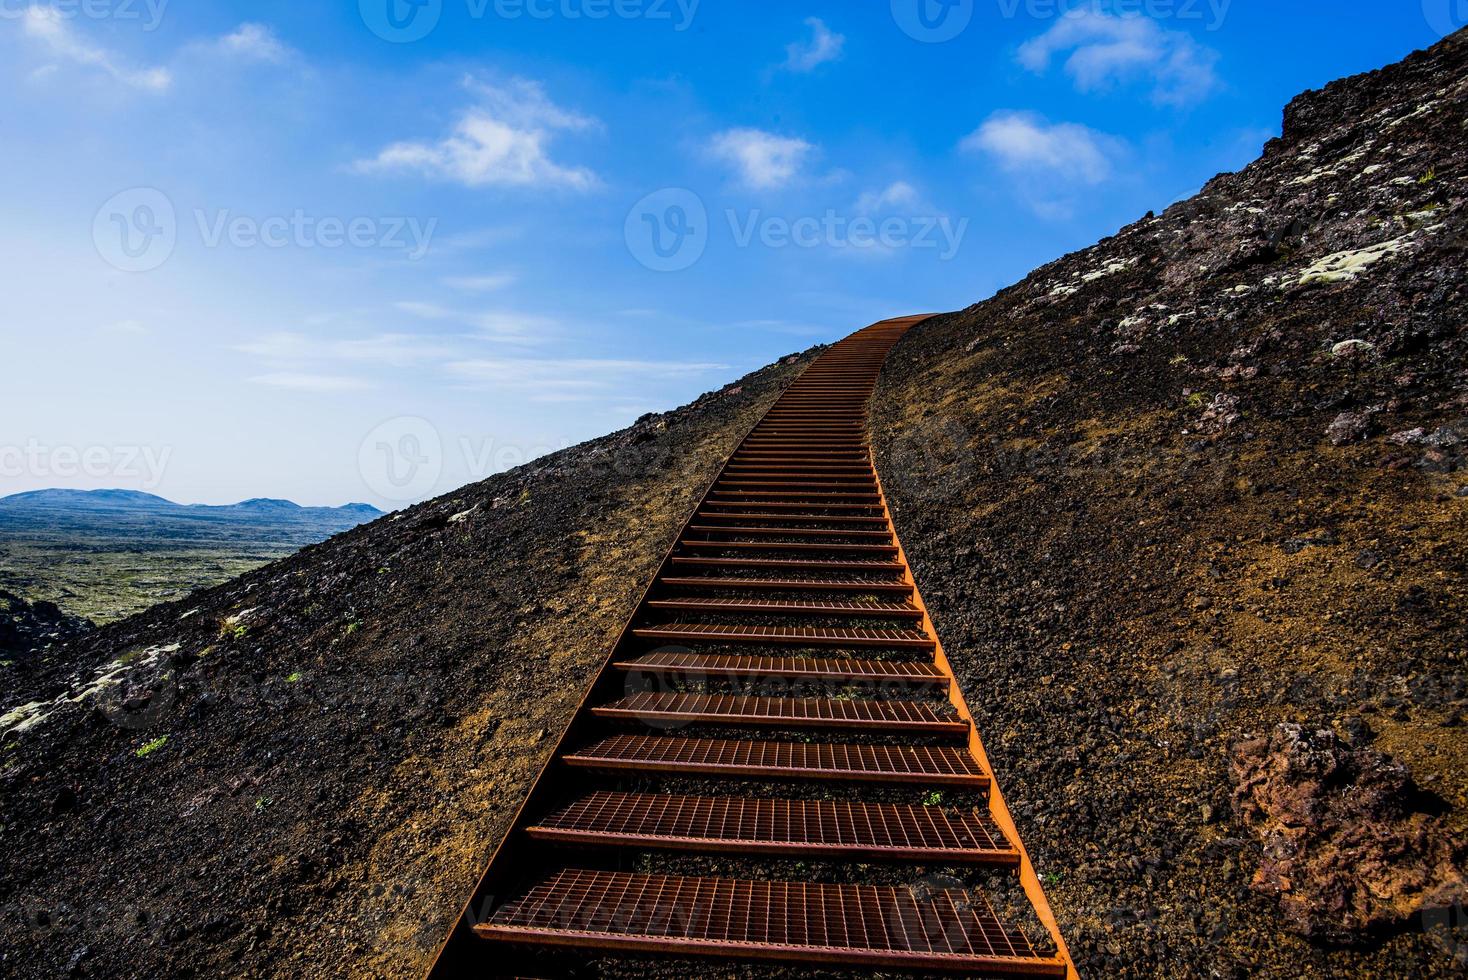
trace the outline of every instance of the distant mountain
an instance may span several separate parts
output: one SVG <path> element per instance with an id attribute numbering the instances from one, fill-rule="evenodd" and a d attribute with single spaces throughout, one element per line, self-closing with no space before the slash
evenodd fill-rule
<path id="1" fill-rule="evenodd" d="M 305 507 L 288 500 L 256 498 L 229 505 L 184 505 L 150 493 L 118 489 L 91 490 L 47 489 L 20 493 L 0 498 L 0 531 L 15 533 L 30 531 L 65 532 L 106 540 L 143 537 L 169 540 L 230 541 L 299 546 L 313 543 L 382 516 L 383 512 L 362 502 L 336 507 Z"/>

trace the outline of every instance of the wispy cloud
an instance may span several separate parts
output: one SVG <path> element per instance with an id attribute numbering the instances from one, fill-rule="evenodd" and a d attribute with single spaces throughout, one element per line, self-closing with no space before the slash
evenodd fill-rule
<path id="1" fill-rule="evenodd" d="M 221 53 L 247 60 L 275 64 L 282 63 L 294 54 L 293 50 L 283 43 L 269 25 L 248 22 L 240 25 L 235 31 L 218 39 L 214 46 Z"/>
<path id="2" fill-rule="evenodd" d="M 396 310 L 427 320 L 450 321 L 472 328 L 475 338 L 522 344 L 537 344 L 549 340 L 560 328 L 559 322 L 553 318 L 535 314 L 528 314 L 512 311 L 468 311 L 451 308 L 429 301 L 401 301 L 394 304 Z"/>
<path id="3" fill-rule="evenodd" d="M 1076 123 L 1051 123 L 1035 113 L 1008 111 L 995 113 L 962 143 L 962 149 L 986 154 L 1005 170 L 1068 184 L 1097 185 L 1110 178 L 1122 144 L 1115 138 Z"/>
<path id="4" fill-rule="evenodd" d="M 809 73 L 824 64 L 838 60 L 842 55 L 846 39 L 843 35 L 832 32 L 822 19 L 811 17 L 804 22 L 811 31 L 811 38 L 786 45 L 787 58 L 783 66 L 787 70 L 798 73 Z"/>
<path id="5" fill-rule="evenodd" d="M 445 367 L 448 374 L 466 384 L 525 392 L 529 400 L 541 402 L 589 401 L 604 398 L 609 391 L 635 390 L 637 385 L 660 380 L 676 380 L 729 370 L 727 365 L 714 363 L 644 360 L 572 358 L 568 359 L 501 358 L 497 359 L 470 359 L 448 363 Z"/>
<path id="6" fill-rule="evenodd" d="M 364 390 L 372 386 L 362 379 L 347 376 L 284 372 L 278 372 L 248 378 L 249 383 L 270 387 L 306 392 L 329 393 Z"/>
<path id="7" fill-rule="evenodd" d="M 802 139 L 785 137 L 753 128 L 739 128 L 725 131 L 714 136 L 709 146 L 712 156 L 734 166 L 741 183 L 750 188 L 760 190 L 777 189 L 788 185 L 798 176 L 815 147 Z"/>
<path id="8" fill-rule="evenodd" d="M 143 322 L 133 319 L 129 319 L 106 324 L 99 328 L 100 332 L 106 335 L 128 337 L 142 337 L 151 333 L 150 329 Z"/>
<path id="9" fill-rule="evenodd" d="M 446 277 L 441 280 L 443 284 L 451 288 L 468 292 L 491 292 L 501 290 L 515 283 L 519 277 L 512 273 L 499 273 L 486 275 L 470 276 Z"/>
<path id="10" fill-rule="evenodd" d="M 886 187 L 861 193 L 856 203 L 857 212 L 864 215 L 872 215 L 895 208 L 914 208 L 920 206 L 920 197 L 915 187 L 906 181 L 896 181 Z"/>
<path id="11" fill-rule="evenodd" d="M 359 338 L 322 339 L 295 332 L 278 332 L 235 347 L 237 351 L 277 363 L 302 364 L 313 362 L 352 362 L 390 366 L 402 366 L 444 359 L 455 355 L 454 348 L 439 340 L 409 334 L 387 333 Z"/>
<path id="12" fill-rule="evenodd" d="M 1215 71 L 1219 53 L 1200 44 L 1184 31 L 1163 29 L 1157 22 L 1144 16 L 1111 14 L 1085 7 L 1060 18 L 1047 32 L 1021 46 L 1018 59 L 1026 68 L 1038 73 L 1046 71 L 1056 55 L 1070 50 L 1064 69 L 1082 92 L 1102 91 L 1142 77 L 1152 83 L 1152 99 L 1159 104 L 1179 106 L 1193 105 L 1213 93 L 1221 84 Z"/>
<path id="13" fill-rule="evenodd" d="M 26 7 L 20 21 L 24 35 L 44 45 L 54 57 L 100 70 L 124 85 L 149 92 L 164 92 L 172 86 L 172 74 L 164 67 L 135 68 L 126 65 L 114 54 L 85 40 L 58 8 L 40 5 Z M 51 73 L 43 70 L 32 76 L 38 78 Z"/>
<path id="14" fill-rule="evenodd" d="M 467 76 L 462 84 L 476 97 L 476 104 L 461 114 L 452 134 L 435 142 L 396 142 L 381 150 L 375 157 L 358 161 L 353 167 L 358 173 L 413 172 L 470 187 L 562 188 L 583 191 L 597 187 L 600 181 L 589 168 L 560 165 L 549 157 L 549 146 L 557 133 L 591 130 L 599 124 L 593 119 L 554 105 L 538 82 L 516 78 L 501 84 L 489 84 Z"/>

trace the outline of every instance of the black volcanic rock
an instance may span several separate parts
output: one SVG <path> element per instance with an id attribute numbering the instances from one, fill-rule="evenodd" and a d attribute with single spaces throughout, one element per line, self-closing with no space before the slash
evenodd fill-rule
<path id="1" fill-rule="evenodd" d="M 83 618 L 66 614 L 53 603 L 41 601 L 33 603 L 0 588 L 0 659 L 17 660 L 39 652 L 49 647 L 70 641 L 94 628 L 91 622 Z"/>

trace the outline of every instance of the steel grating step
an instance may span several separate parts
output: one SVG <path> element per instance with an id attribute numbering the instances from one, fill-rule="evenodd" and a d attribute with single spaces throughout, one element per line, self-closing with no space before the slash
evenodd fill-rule
<path id="1" fill-rule="evenodd" d="M 988 788 L 990 779 L 966 748 L 709 739 L 618 734 L 564 756 L 562 761 L 577 768 L 771 779 L 802 779 L 962 786 L 978 789 Z"/>
<path id="2" fill-rule="evenodd" d="M 899 562 L 846 560 L 727 558 L 719 557 L 673 556 L 670 562 L 675 565 L 693 565 L 703 567 L 730 568 L 777 569 L 812 571 L 861 572 L 876 572 L 900 575 L 906 571 L 906 566 Z"/>
<path id="3" fill-rule="evenodd" d="M 849 538 L 878 540 L 889 544 L 892 540 L 891 531 L 773 527 L 766 527 L 746 525 L 723 526 L 703 525 L 691 525 L 688 530 L 692 532 L 715 534 L 772 537 Z"/>
<path id="4" fill-rule="evenodd" d="M 630 695 L 616 702 L 591 709 L 594 715 L 611 719 L 642 722 L 660 727 L 672 722 L 761 727 L 840 729 L 875 732 L 898 732 L 966 736 L 970 725 L 950 712 L 940 712 L 928 703 L 908 701 L 761 697 L 669 692 L 649 692 Z"/>
<path id="5" fill-rule="evenodd" d="M 880 554 L 898 555 L 898 546 L 887 544 L 862 544 L 775 542 L 708 541 L 684 539 L 678 543 L 681 547 L 714 550 L 726 550 L 820 552 Z"/>
<path id="6" fill-rule="evenodd" d="M 738 613 L 742 612 L 777 615 L 850 616 L 921 620 L 923 611 L 909 604 L 870 603 L 846 601 L 770 600 L 731 599 L 710 598 L 706 599 L 659 599 L 650 601 L 648 605 L 653 609 Z"/>
<path id="7" fill-rule="evenodd" d="M 887 527 L 887 518 L 876 518 L 876 516 L 840 515 L 840 513 L 762 513 L 758 511 L 730 513 L 718 511 L 704 511 L 700 510 L 694 516 L 701 521 L 758 521 L 785 524 L 864 524 L 869 526 Z"/>
<path id="8" fill-rule="evenodd" d="M 755 680 L 770 679 L 886 683 L 946 686 L 949 678 L 934 663 L 926 661 L 897 661 L 844 658 L 821 658 L 715 655 L 700 655 L 686 652 L 664 651 L 617 663 L 617 669 L 661 676 L 674 675 L 695 679 L 701 677 Z"/>
<path id="9" fill-rule="evenodd" d="M 1064 961 L 1039 955 L 1020 929 L 1002 922 L 984 899 L 960 890 L 923 892 L 908 888 L 680 877 L 564 868 L 545 879 L 523 896 L 507 904 L 474 931 L 484 939 L 532 944 L 723 957 L 735 956 L 774 960 L 1041 977 L 1066 975 Z"/>
<path id="10" fill-rule="evenodd" d="M 666 624 L 634 628 L 633 634 L 639 638 L 678 641 L 692 641 L 773 645 L 867 647 L 890 649 L 935 649 L 936 644 L 927 634 L 913 630 L 706 624 Z"/>
<path id="11" fill-rule="evenodd" d="M 533 838 L 568 844 L 792 856 L 827 855 L 845 860 L 878 860 L 1007 865 L 1018 864 L 1019 853 L 987 815 L 979 809 L 951 810 L 937 807 L 840 801 L 812 801 L 734 797 L 698 797 L 601 791 L 579 798 L 527 830 Z"/>
<path id="12" fill-rule="evenodd" d="M 867 581 L 855 579 L 788 578 L 784 579 L 742 578 L 722 576 L 703 577 L 664 577 L 661 581 L 663 585 L 683 588 L 823 592 L 861 592 L 911 595 L 914 590 L 911 585 L 889 581 Z"/>

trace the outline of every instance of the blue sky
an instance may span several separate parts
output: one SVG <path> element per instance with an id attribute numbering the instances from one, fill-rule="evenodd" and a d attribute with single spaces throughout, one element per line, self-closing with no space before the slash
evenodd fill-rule
<path id="1" fill-rule="evenodd" d="M 276 495 L 318 505 L 363 499 L 389 508 L 434 494 L 686 401 L 774 358 L 890 315 L 960 308 L 1253 160 L 1297 92 L 1399 59 L 1468 19 L 1458 0 L 1317 3 L 1274 0 L 899 0 L 736 3 L 731 0 L 352 0 L 324 4 L 147 0 L 0 0 L 0 254 L 5 303 L 0 309 L 0 494 L 46 486 L 130 486 L 197 503 Z"/>

